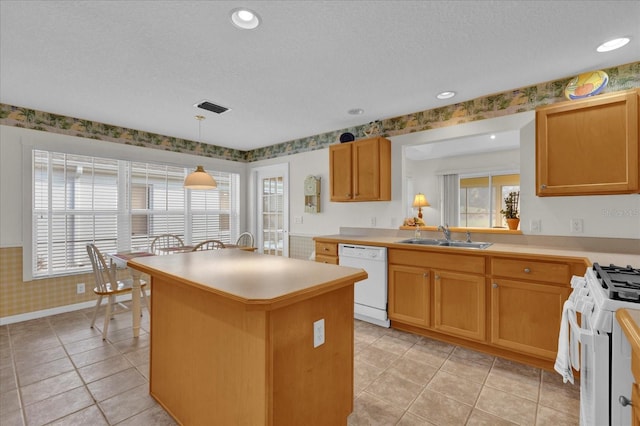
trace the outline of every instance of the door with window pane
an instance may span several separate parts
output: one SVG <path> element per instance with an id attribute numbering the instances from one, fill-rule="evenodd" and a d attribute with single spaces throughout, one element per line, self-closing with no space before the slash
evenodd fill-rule
<path id="1" fill-rule="evenodd" d="M 257 176 L 258 186 L 257 190 L 258 198 L 258 246 L 264 254 L 288 257 L 288 199 L 287 166 L 283 166 L 271 167 L 258 170 Z"/>

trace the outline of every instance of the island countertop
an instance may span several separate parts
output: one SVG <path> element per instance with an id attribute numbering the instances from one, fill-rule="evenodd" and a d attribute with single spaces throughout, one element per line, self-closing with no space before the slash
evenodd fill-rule
<path id="1" fill-rule="evenodd" d="M 362 269 L 327 265 L 310 261 L 272 256 L 232 249 L 191 252 L 161 256 L 138 257 L 129 261 L 127 266 L 157 277 L 162 277 L 205 290 L 244 304 L 259 305 L 266 309 L 274 308 L 328 292 L 354 281 L 359 281 L 367 278 L 367 273 Z"/>

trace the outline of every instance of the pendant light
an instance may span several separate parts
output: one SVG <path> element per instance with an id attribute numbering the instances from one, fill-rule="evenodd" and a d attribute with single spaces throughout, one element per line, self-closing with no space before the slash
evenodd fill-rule
<path id="1" fill-rule="evenodd" d="M 205 171 L 202 165 L 198 165 L 195 171 L 188 175 L 185 179 L 183 187 L 187 189 L 198 190 L 205 190 L 217 188 L 217 184 L 214 178 Z M 199 125 L 199 129 L 198 142 L 201 142 L 201 121 L 206 118 L 201 115 L 196 115 L 195 117 L 198 121 Z"/>

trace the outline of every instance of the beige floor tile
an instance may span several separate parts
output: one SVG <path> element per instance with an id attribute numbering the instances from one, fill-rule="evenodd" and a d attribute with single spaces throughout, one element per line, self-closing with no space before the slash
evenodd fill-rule
<path id="1" fill-rule="evenodd" d="M 449 398 L 443 394 L 426 389 L 418 397 L 408 409 L 409 412 L 423 418 L 432 423 L 439 425 L 464 425 L 473 407 L 453 399 Z"/>
<path id="2" fill-rule="evenodd" d="M 369 346 L 361 351 L 354 356 L 357 361 L 362 361 L 374 366 L 385 369 L 389 367 L 393 362 L 399 358 L 399 355 L 394 353 L 388 352 L 381 349 Z"/>
<path id="3" fill-rule="evenodd" d="M 424 386 L 429 382 L 438 370 L 438 368 L 430 365 L 419 362 L 403 357 L 394 362 L 387 370 L 390 373 L 419 385 Z"/>
<path id="4" fill-rule="evenodd" d="M 12 365 L 0 368 L 0 393 L 4 393 L 13 390 L 17 388 L 17 384 L 15 378 L 15 371 Z"/>
<path id="5" fill-rule="evenodd" d="M 474 409 L 471 414 L 465 426 L 514 426 L 518 424 L 509 421 L 495 416 L 480 410 Z"/>
<path id="6" fill-rule="evenodd" d="M 78 371 L 86 384 L 98 380 L 129 368 L 133 366 L 121 354 L 103 361 L 80 368 Z"/>
<path id="7" fill-rule="evenodd" d="M 486 379 L 489 373 L 491 366 L 489 365 L 477 364 L 472 361 L 459 358 L 455 358 L 452 356 L 442 365 L 441 369 L 451 374 L 465 379 L 466 380 L 482 384 Z"/>
<path id="8" fill-rule="evenodd" d="M 94 402 L 86 388 L 79 387 L 74 389 L 30 405 L 25 406 L 25 414 L 28 425 L 43 425 L 81 410 L 92 405 Z"/>
<path id="9" fill-rule="evenodd" d="M 414 383 L 388 372 L 384 372 L 366 388 L 366 392 L 385 400 L 386 401 L 405 410 L 415 399 L 422 390 L 423 386 Z"/>
<path id="10" fill-rule="evenodd" d="M 34 403 L 68 391 L 83 386 L 83 382 L 75 370 L 52 377 L 48 378 L 26 386 L 20 389 L 23 404 L 27 406 Z"/>
<path id="11" fill-rule="evenodd" d="M 490 367 L 494 364 L 495 356 L 476 351 L 466 348 L 460 347 L 456 347 L 451 354 L 452 359 L 468 361 L 478 365 L 488 366 Z"/>
<path id="12" fill-rule="evenodd" d="M 148 383 L 144 376 L 139 373 L 135 368 L 130 368 L 128 369 L 88 384 L 87 387 L 96 401 L 102 401 L 112 397 L 118 394 L 146 383 Z"/>
<path id="13" fill-rule="evenodd" d="M 527 366 L 498 358 L 491 369 L 485 383 L 488 386 L 521 397 L 537 402 L 539 397 L 540 387 L 540 370 L 533 367 Z"/>
<path id="14" fill-rule="evenodd" d="M 58 336 L 61 342 L 65 345 L 76 342 L 92 338 L 101 337 L 101 332 L 94 328 L 89 328 L 90 321 L 86 319 L 87 323 L 80 329 L 73 329 L 61 331 L 56 330 Z"/>
<path id="15" fill-rule="evenodd" d="M 371 346 L 385 351 L 393 353 L 400 356 L 406 352 L 410 348 L 416 343 L 388 335 L 384 335 L 377 340 L 371 344 Z"/>
<path id="16" fill-rule="evenodd" d="M 112 357 L 121 355 L 119 351 L 109 343 L 105 342 L 102 342 L 101 346 L 90 350 L 71 355 L 71 358 L 74 364 L 77 368 L 81 368 L 108 359 Z"/>
<path id="17" fill-rule="evenodd" d="M 23 367 L 19 367 L 17 371 L 19 383 L 21 387 L 67 372 L 74 370 L 73 364 L 69 359 L 65 357 L 27 368 Z"/>
<path id="18" fill-rule="evenodd" d="M 160 406 L 154 406 L 118 424 L 118 426 L 138 426 L 142 425 L 165 426 L 173 426 L 177 424 L 170 415 L 165 412 Z"/>
<path id="19" fill-rule="evenodd" d="M 354 396 L 356 396 L 366 389 L 385 369 L 363 362 L 356 361 L 354 364 Z"/>
<path id="20" fill-rule="evenodd" d="M 139 338 L 132 338 L 131 334 L 125 338 L 120 340 L 116 340 L 110 339 L 108 340 L 122 353 L 127 353 L 135 351 L 140 349 L 147 348 L 148 351 L 150 343 L 150 334 L 145 332 L 140 334 Z"/>
<path id="21" fill-rule="evenodd" d="M 131 352 L 129 352 L 124 355 L 131 364 L 135 366 L 151 362 L 150 361 L 149 352 L 149 348 L 145 347 Z"/>
<path id="22" fill-rule="evenodd" d="M 409 412 L 405 412 L 401 419 L 395 426 L 421 426 L 434 425 L 434 423 L 427 422 L 427 420 Z"/>
<path id="23" fill-rule="evenodd" d="M 103 341 L 101 335 L 99 334 L 96 336 L 78 341 L 69 343 L 64 345 L 66 350 L 69 355 L 73 355 L 88 351 L 94 349 L 110 345 L 110 343 Z"/>
<path id="24" fill-rule="evenodd" d="M 354 410 L 348 418 L 347 426 L 384 426 L 393 425 L 400 420 L 403 414 L 404 410 L 370 394 L 363 392 L 354 402 Z"/>
<path id="25" fill-rule="evenodd" d="M 533 425 L 535 421 L 537 405 L 536 403 L 527 399 L 516 396 L 514 394 L 495 389 L 485 386 L 482 390 L 476 404 L 477 408 L 485 412 L 506 420 L 523 425 Z"/>
<path id="26" fill-rule="evenodd" d="M 423 342 L 418 342 L 402 355 L 403 358 L 440 368 L 449 356 L 450 353 L 444 352 L 433 346 L 421 344 Z"/>
<path id="27" fill-rule="evenodd" d="M 10 411 L 0 410 L 0 425 L 5 426 L 23 426 L 24 422 L 22 414 L 22 410 L 18 410 Z"/>
<path id="28" fill-rule="evenodd" d="M 62 345 L 38 351 L 15 351 L 15 360 L 18 371 L 36 366 L 44 363 L 63 358 L 67 358 L 67 353 Z"/>
<path id="29" fill-rule="evenodd" d="M 442 371 L 438 371 L 427 386 L 427 389 L 431 391 L 438 392 L 446 396 L 471 406 L 474 405 L 482 387 L 481 383 L 472 382 L 464 378 Z"/>
<path id="30" fill-rule="evenodd" d="M 575 417 L 579 417 L 580 407 L 580 391 L 579 384 L 571 384 L 569 383 L 563 384 L 561 379 L 557 380 L 551 372 L 543 372 L 539 404 L 543 406 L 551 408 L 557 411 L 563 412 Z"/>
<path id="31" fill-rule="evenodd" d="M 127 419 L 152 407 L 158 405 L 149 394 L 149 384 L 144 384 L 135 388 L 131 389 L 99 403 L 100 407 L 110 424 L 116 424 L 123 420 Z"/>
<path id="32" fill-rule="evenodd" d="M 136 368 L 141 375 L 148 381 L 150 376 L 150 364 L 148 363 L 144 364 L 143 364 L 136 366 Z"/>
<path id="33" fill-rule="evenodd" d="M 560 426 L 579 426 L 579 417 L 577 417 L 565 412 L 561 412 L 550 408 L 539 405 L 538 408 L 536 423 L 537 426 L 545 426 L 549 425 Z"/>
<path id="34" fill-rule="evenodd" d="M 108 426 L 108 423 L 101 412 L 95 404 L 52 422 L 49 426 L 82 426 L 86 425 L 97 426 Z"/>
<path id="35" fill-rule="evenodd" d="M 17 388 L 16 389 L 6 392 L 0 394 L 0 411 L 5 411 L 9 412 L 21 409 L 20 402 Z"/>

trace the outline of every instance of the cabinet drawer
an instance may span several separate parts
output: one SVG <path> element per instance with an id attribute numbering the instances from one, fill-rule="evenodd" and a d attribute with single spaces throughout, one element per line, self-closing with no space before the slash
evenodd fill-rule
<path id="1" fill-rule="evenodd" d="M 569 265 L 565 263 L 546 262 L 537 260 L 517 259 L 492 258 L 491 263 L 491 272 L 493 276 L 499 276 L 544 282 L 568 284 L 571 278 L 571 269 Z"/>
<path id="2" fill-rule="evenodd" d="M 320 242 L 316 242 L 316 255 L 333 256 L 338 256 L 338 247 L 337 243 Z"/>
<path id="3" fill-rule="evenodd" d="M 459 255 L 413 250 L 391 249 L 388 252 L 389 264 L 397 264 L 413 266 L 453 270 L 459 272 L 466 272 L 478 274 L 485 274 L 485 260 L 484 256 Z"/>
<path id="4" fill-rule="evenodd" d="M 337 256 L 330 256 L 320 255 L 316 254 L 315 261 L 320 263 L 324 263 L 337 265 L 339 264 Z"/>

